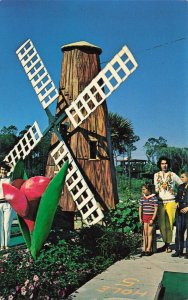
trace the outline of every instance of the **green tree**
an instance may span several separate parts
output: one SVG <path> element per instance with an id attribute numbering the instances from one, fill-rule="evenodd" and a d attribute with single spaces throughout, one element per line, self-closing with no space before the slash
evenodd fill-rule
<path id="1" fill-rule="evenodd" d="M 127 153 L 126 145 L 134 134 L 133 128 L 131 122 L 116 113 L 109 112 L 108 116 L 110 127 L 111 135 L 111 139 L 113 151 L 114 158 L 116 165 L 117 163 L 117 156 L 125 154 L 126 151 Z"/>
<path id="2" fill-rule="evenodd" d="M 40 175 L 44 175 L 45 173 L 46 164 L 48 155 L 49 147 L 50 147 L 51 133 L 47 133 L 42 139 L 40 142 L 25 159 L 25 163 L 28 175 L 31 176 Z M 23 130 L 19 132 L 19 138 L 22 138 L 24 134 L 28 131 L 31 126 L 32 125 L 26 125 L 24 129 Z"/>
<path id="3" fill-rule="evenodd" d="M 45 172 L 46 165 L 49 151 L 51 139 L 51 132 L 48 132 L 42 139 L 39 144 L 38 144 L 34 150 L 35 150 L 32 155 L 32 160 L 33 158 L 34 165 L 32 168 L 33 175 L 34 174 L 39 174 L 44 176 Z"/>
<path id="4" fill-rule="evenodd" d="M 187 168 L 188 164 L 188 148 L 169 147 L 164 147 L 159 149 L 158 149 L 156 154 L 156 158 L 159 159 L 160 156 L 165 156 L 170 159 L 171 163 L 171 169 L 178 174 L 179 173 L 181 169 Z"/>
<path id="5" fill-rule="evenodd" d="M 19 138 L 22 138 L 27 131 L 28 131 L 31 126 L 32 125 L 26 125 L 24 129 L 19 132 Z"/>
<path id="6" fill-rule="evenodd" d="M 44 136 L 40 142 L 33 150 L 25 159 L 25 165 L 29 176 L 40 175 L 44 175 L 50 144 L 51 137 L 51 133 L 49 133 Z M 18 128 L 13 125 L 12 125 L 8 127 L 4 126 L 0 131 L 0 161 L 2 161 L 9 153 L 13 148 L 29 129 L 32 125 L 26 125 L 25 128 L 18 133 Z"/>
<path id="7" fill-rule="evenodd" d="M 146 154 L 148 161 L 149 164 L 155 164 L 156 162 L 156 157 L 158 152 L 160 148 L 164 148 L 167 147 L 167 140 L 160 136 L 158 139 L 152 137 L 148 139 L 144 146 L 144 148 L 146 152 Z"/>
<path id="8" fill-rule="evenodd" d="M 130 135 L 126 145 L 126 149 L 128 157 L 128 187 L 131 188 L 131 167 L 130 163 L 132 151 L 135 151 L 137 149 L 135 145 L 133 144 L 141 139 L 140 138 L 140 137 L 136 135 Z"/>
<path id="9" fill-rule="evenodd" d="M 0 161 L 2 161 L 5 157 L 7 155 L 17 142 L 18 138 L 17 139 L 17 134 L 18 128 L 13 125 L 11 125 L 7 127 L 5 125 L 0 131 Z"/>

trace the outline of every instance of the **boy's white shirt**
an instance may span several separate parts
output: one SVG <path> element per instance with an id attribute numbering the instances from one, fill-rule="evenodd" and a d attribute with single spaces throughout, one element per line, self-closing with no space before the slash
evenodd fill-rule
<path id="1" fill-rule="evenodd" d="M 159 197 L 163 200 L 173 200 L 175 199 L 175 195 L 169 191 L 161 187 L 161 190 L 159 191 L 157 180 L 158 178 L 158 174 L 160 174 L 162 178 L 162 182 L 165 183 L 168 176 L 171 172 L 172 184 L 171 182 L 170 186 L 173 192 L 176 185 L 176 184 L 178 185 L 182 184 L 182 182 L 179 176 L 174 173 L 170 171 L 164 173 L 161 171 L 154 174 L 154 183 L 156 192 L 160 193 L 159 194 Z"/>

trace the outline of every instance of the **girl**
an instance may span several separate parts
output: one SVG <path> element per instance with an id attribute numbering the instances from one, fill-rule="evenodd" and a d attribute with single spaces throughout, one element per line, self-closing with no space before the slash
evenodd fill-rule
<path id="1" fill-rule="evenodd" d="M 152 249 L 151 251 L 152 245 L 152 235 L 157 213 L 158 205 L 158 200 L 155 194 L 152 194 L 152 185 L 147 183 L 142 185 L 142 196 L 139 203 L 139 215 L 140 223 L 143 224 L 143 249 L 142 256 L 144 255 L 148 256 L 152 255 Z"/>

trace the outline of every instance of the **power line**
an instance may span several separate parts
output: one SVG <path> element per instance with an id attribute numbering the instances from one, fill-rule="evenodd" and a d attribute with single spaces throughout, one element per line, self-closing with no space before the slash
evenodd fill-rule
<path id="1" fill-rule="evenodd" d="M 152 48 L 147 48 L 143 50 L 142 50 L 138 52 L 152 51 L 151 50 L 163 47 L 168 46 L 177 42 L 178 42 L 188 39 L 185 37 L 183 37 L 181 38 L 167 42 L 163 43 L 164 44 L 160 44 L 150 47 Z M 104 64 L 108 63 L 110 61 L 104 61 L 106 62 L 101 62 L 101 65 Z M 136 53 L 139 51 L 137 51 L 133 51 Z"/>
<path id="2" fill-rule="evenodd" d="M 178 42 L 184 40 L 186 40 L 186 37 L 184 37 L 174 40 L 172 40 L 172 41 L 157 45 L 150 48 L 147 48 L 142 51 L 147 51 L 161 47 L 162 47 Z"/>

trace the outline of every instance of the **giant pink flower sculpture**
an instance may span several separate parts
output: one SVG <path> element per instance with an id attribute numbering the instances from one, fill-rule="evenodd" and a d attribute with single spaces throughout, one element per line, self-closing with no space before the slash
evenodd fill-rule
<path id="1" fill-rule="evenodd" d="M 36 259 L 39 252 L 44 242 L 48 236 L 51 229 L 52 224 L 62 191 L 64 186 L 66 174 L 68 167 L 68 161 L 67 161 L 53 179 L 42 176 L 36 176 L 26 180 L 19 178 L 15 179 L 11 184 L 4 183 L 3 186 L 4 197 L 10 204 L 18 215 L 18 219 L 22 233 L 28 248 L 30 249 L 32 256 Z M 15 168 L 17 173 L 20 162 Z"/>
<path id="2" fill-rule="evenodd" d="M 3 185 L 3 189 L 5 197 L 7 201 L 18 215 L 23 218 L 28 227 L 30 232 L 33 231 L 38 208 L 41 197 L 43 194 L 52 178 L 49 178 L 41 176 L 35 176 L 25 181 L 23 180 L 17 179 L 13 181 L 12 185 L 5 183 Z"/>

